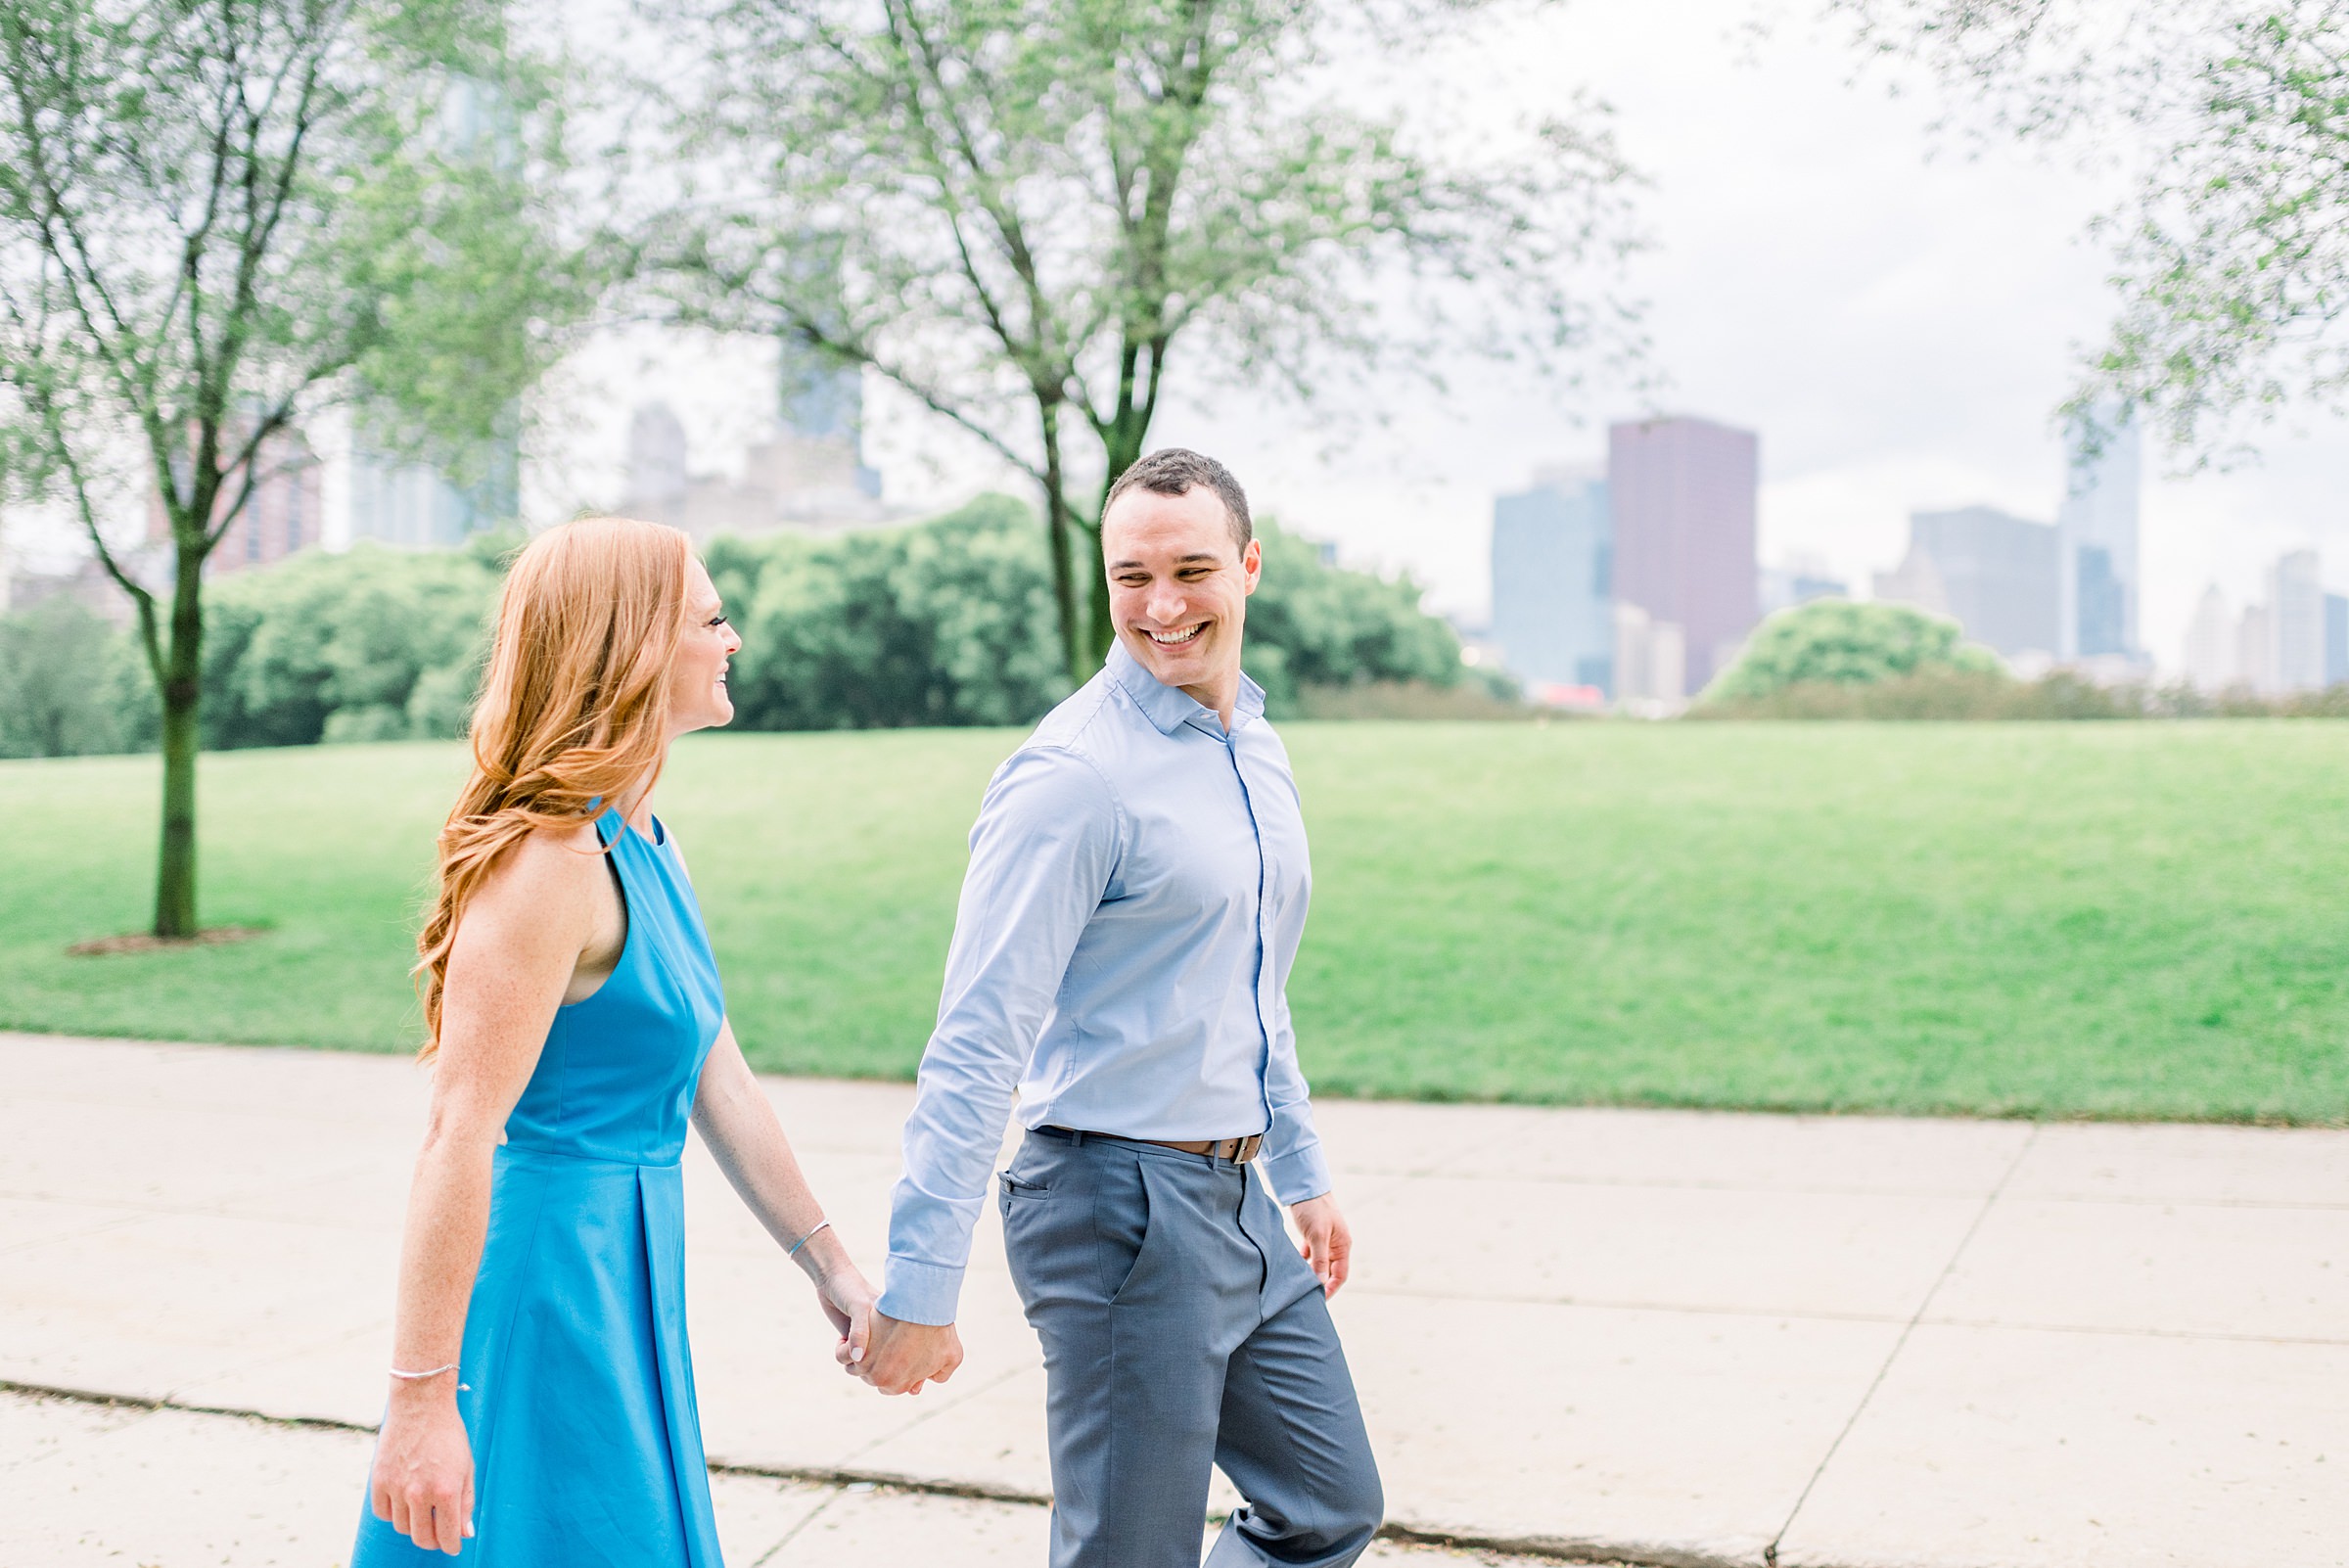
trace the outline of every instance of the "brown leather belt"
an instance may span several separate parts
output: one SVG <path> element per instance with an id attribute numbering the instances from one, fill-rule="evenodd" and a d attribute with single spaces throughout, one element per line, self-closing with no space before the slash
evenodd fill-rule
<path id="1" fill-rule="evenodd" d="M 1178 1140 L 1140 1138 L 1055 1127 L 1049 1130 L 1083 1138 L 1100 1138 L 1108 1141 L 1145 1144 L 1196 1155 L 1209 1155 L 1240 1164 L 1247 1164 L 1257 1157 L 1263 1141 L 1262 1134 L 1223 1139 Z"/>

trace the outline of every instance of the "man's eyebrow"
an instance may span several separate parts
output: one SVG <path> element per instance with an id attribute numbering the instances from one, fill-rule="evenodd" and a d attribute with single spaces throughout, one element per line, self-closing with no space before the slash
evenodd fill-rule
<path id="1" fill-rule="evenodd" d="M 1222 558 L 1212 552 L 1193 552 L 1177 558 L 1176 562 L 1178 566 L 1201 562 L 1216 564 Z M 1131 570 L 1148 570 L 1148 563 L 1129 559 L 1113 562 L 1109 569 L 1113 572 Z"/>

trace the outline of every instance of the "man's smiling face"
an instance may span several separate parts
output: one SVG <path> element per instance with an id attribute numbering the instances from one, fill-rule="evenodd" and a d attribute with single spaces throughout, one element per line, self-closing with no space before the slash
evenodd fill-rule
<path id="1" fill-rule="evenodd" d="M 1261 548 L 1253 539 L 1242 549 L 1235 536 L 1230 516 L 1213 488 L 1196 484 L 1179 495 L 1164 495 L 1139 487 L 1118 496 L 1103 521 L 1102 538 L 1115 632 L 1139 664 L 1162 683 L 1183 689 L 1204 705 L 1227 714 L 1237 692 L 1246 600 L 1260 581 Z"/>

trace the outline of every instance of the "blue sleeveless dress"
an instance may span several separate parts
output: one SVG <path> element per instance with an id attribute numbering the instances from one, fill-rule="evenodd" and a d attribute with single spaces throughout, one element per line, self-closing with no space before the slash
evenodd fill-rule
<path id="1" fill-rule="evenodd" d="M 561 1008 L 496 1154 L 486 1240 L 466 1321 L 457 1404 L 473 1449 L 477 1529 L 459 1558 L 488 1568 L 720 1568 L 684 1316 L 681 1154 L 700 1071 L 724 1017 L 719 977 L 682 862 L 657 820 L 650 840 L 610 809 L 597 821 L 628 907 L 625 944 L 617 968 L 591 996 Z M 448 1562 L 377 1520 L 365 1500 L 351 1568 L 418 1568 Z"/>

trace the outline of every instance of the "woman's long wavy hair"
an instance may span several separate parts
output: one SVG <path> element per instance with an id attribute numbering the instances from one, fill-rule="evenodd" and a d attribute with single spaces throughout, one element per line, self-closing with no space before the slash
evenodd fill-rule
<path id="1" fill-rule="evenodd" d="M 429 1062 L 438 1049 L 448 957 L 467 906 L 507 851 L 535 829 L 576 827 L 608 804 L 633 799 L 656 781 L 667 751 L 671 669 L 684 628 L 691 545 L 687 535 L 674 529 L 624 518 L 598 516 L 566 523 L 537 535 L 515 559 L 503 588 L 492 650 L 471 724 L 474 769 L 438 837 L 436 895 L 417 941 L 416 982 L 428 1034 L 419 1057 Z"/>

